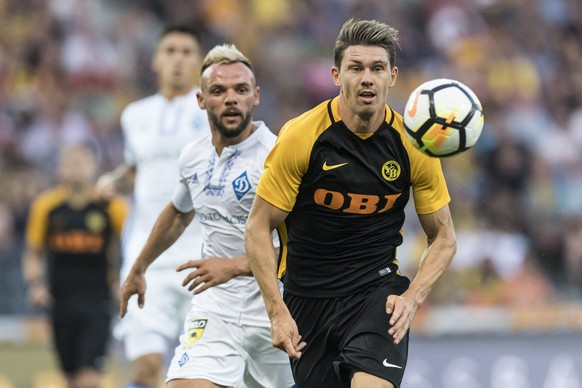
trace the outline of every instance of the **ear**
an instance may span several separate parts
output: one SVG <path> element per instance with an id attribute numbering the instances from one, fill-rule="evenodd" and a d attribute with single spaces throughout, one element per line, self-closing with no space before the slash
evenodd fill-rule
<path id="1" fill-rule="evenodd" d="M 391 74 L 389 83 L 389 87 L 393 87 L 395 84 L 397 79 L 398 73 L 398 67 L 394 66 L 391 71 Z"/>
<path id="2" fill-rule="evenodd" d="M 339 77 L 339 69 L 335 66 L 334 65 L 331 69 L 331 74 L 333 81 L 336 86 L 341 87 L 341 83 Z"/>
<path id="3" fill-rule="evenodd" d="M 151 63 L 151 70 L 157 74 L 159 72 L 160 68 L 157 52 L 153 57 Z"/>
<path id="4" fill-rule="evenodd" d="M 200 91 L 199 90 L 196 94 L 197 99 L 199 108 L 203 110 L 205 110 L 205 101 L 204 103 L 203 93 Z"/>
<path id="5" fill-rule="evenodd" d="M 255 93 L 255 99 L 254 106 L 258 106 L 260 101 L 260 87 L 257 86 L 256 85 L 254 95 Z"/>

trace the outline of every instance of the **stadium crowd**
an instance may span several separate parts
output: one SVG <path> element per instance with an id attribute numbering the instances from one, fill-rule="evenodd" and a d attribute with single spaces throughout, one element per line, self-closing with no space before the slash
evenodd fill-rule
<path id="1" fill-rule="evenodd" d="M 122 142 L 118 115 L 128 102 L 155 92 L 155 79 L 148 62 L 158 35 L 166 21 L 186 21 L 200 29 L 206 49 L 221 42 L 233 42 L 253 60 L 262 96 L 257 112 L 274 131 L 292 117 L 337 93 L 330 76 L 330 47 L 342 22 L 350 16 L 386 20 L 400 30 L 402 48 L 397 54 L 400 77 L 387 102 L 401 112 L 409 94 L 418 84 L 433 78 L 455 78 L 473 88 L 484 106 L 485 130 L 475 149 L 443 161 L 452 201 L 451 207 L 457 229 L 459 249 L 452 267 L 430 302 L 437 304 L 518 305 L 582 299 L 582 152 L 582 2 L 574 0 L 437 0 L 299 0 L 196 0 L 85 1 L 67 0 L 1 0 L 0 9 L 0 235 L 0 314 L 25 314 L 34 312 L 26 302 L 21 272 L 24 227 L 32 197 L 51 185 L 58 150 L 65 144 L 88 143 L 97 151 L 103 172 L 122 162 Z M 415 243 L 423 234 L 410 216 L 404 232 L 409 242 L 399 250 L 400 264 L 412 277 L 423 242 Z"/>

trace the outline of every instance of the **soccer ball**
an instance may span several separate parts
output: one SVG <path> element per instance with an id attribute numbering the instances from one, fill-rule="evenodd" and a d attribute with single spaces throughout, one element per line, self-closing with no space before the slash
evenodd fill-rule
<path id="1" fill-rule="evenodd" d="M 473 146 L 477 141 L 481 133 L 484 122 L 481 104 L 475 94 L 470 88 L 458 81 L 449 79 L 435 79 L 424 83 L 418 87 L 411 93 L 405 108 L 403 118 L 406 135 L 413 145 L 421 151 L 432 157 L 445 157 L 455 155 L 465 151 Z"/>

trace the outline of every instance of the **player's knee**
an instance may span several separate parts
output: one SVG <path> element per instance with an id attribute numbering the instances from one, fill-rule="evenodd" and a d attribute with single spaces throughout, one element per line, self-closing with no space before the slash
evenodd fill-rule
<path id="1" fill-rule="evenodd" d="M 101 372 L 97 370 L 90 368 L 85 368 L 76 373 L 72 379 L 72 387 L 77 388 L 99 388 L 99 385 L 101 377 Z"/>
<path id="2" fill-rule="evenodd" d="M 163 360 L 162 356 L 159 354 L 147 354 L 136 359 L 132 362 L 133 372 L 132 381 L 133 383 L 145 386 L 156 386 L 160 382 Z"/>

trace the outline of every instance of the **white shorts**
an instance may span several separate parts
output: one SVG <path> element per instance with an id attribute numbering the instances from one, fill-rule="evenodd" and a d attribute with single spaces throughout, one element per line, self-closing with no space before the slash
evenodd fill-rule
<path id="1" fill-rule="evenodd" d="M 184 324 L 184 331 L 180 336 L 180 343 L 177 347 L 169 368 L 166 382 L 176 379 L 206 379 L 216 384 L 228 387 L 237 387 L 246 386 L 250 388 L 291 388 L 294 384 L 289 359 L 286 353 L 272 346 L 271 339 L 270 327 L 244 326 L 224 321 L 218 316 L 194 309 L 187 314 Z"/>
<path id="2" fill-rule="evenodd" d="M 177 272 L 172 268 L 159 269 L 149 268 L 146 272 L 146 280 L 147 284 L 144 308 L 140 309 L 137 304 L 137 295 L 132 296 L 128 302 L 128 310 L 125 317 L 119 321 L 116 333 L 124 342 L 124 346 L 127 359 L 131 361 L 146 354 L 157 353 L 165 356 L 171 354 L 171 350 L 176 346 L 178 337 L 182 330 L 183 320 L 191 305 L 192 294 L 185 288 L 180 285 L 187 273 Z"/>

